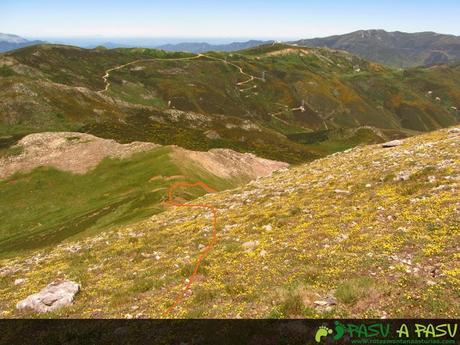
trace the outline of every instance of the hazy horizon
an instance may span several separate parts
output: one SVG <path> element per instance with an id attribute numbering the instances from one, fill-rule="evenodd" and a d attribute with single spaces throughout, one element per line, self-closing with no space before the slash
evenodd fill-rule
<path id="1" fill-rule="evenodd" d="M 409 32 L 432 31 L 448 34 L 460 35 L 460 29 L 456 17 L 460 9 L 460 5 L 455 1 L 430 2 L 426 0 L 416 1 L 387 1 L 383 3 L 375 3 L 362 0 L 347 1 L 330 0 L 327 4 L 300 0 L 272 1 L 250 0 L 246 1 L 235 0 L 231 3 L 218 3 L 206 0 L 192 1 L 181 0 L 167 3 L 157 1 L 135 0 L 128 2 L 117 0 L 92 2 L 87 0 L 71 3 L 53 0 L 44 0 L 39 3 L 29 0 L 7 0 L 0 4 L 0 32 L 9 33 L 32 39 L 114 39 L 121 40 L 138 39 L 161 39 L 194 41 L 198 40 L 227 42 L 236 40 L 263 39 L 285 40 L 328 36 L 346 33 L 362 29 L 379 29 Z"/>

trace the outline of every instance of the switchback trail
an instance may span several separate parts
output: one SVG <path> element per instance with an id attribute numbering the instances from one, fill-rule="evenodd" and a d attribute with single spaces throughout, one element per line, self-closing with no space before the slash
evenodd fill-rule
<path id="1" fill-rule="evenodd" d="M 244 81 L 235 83 L 238 86 L 244 85 L 257 79 L 258 80 L 263 80 L 263 78 L 257 77 L 250 74 L 246 72 L 239 66 L 235 64 L 224 59 L 219 58 L 200 53 L 196 55 L 191 57 L 177 58 L 158 58 L 144 59 L 140 59 L 124 64 L 110 68 L 106 70 L 104 75 L 102 78 L 105 84 L 104 89 L 97 91 L 100 94 L 108 91 L 111 83 L 107 80 L 110 76 L 110 72 L 116 71 L 128 66 L 142 62 L 165 61 L 181 61 L 198 59 L 201 57 L 203 57 L 230 65 L 238 69 L 239 73 L 249 78 Z M 243 91 L 248 89 L 243 89 Z"/>
<path id="2" fill-rule="evenodd" d="M 140 59 L 108 69 L 105 71 L 105 75 L 102 78 L 105 84 L 105 88 L 96 92 L 101 93 L 108 91 L 109 88 L 111 83 L 108 81 L 109 75 L 110 77 L 110 72 L 121 69 L 127 66 L 135 64 L 140 62 L 159 61 L 174 61 L 187 60 L 191 60 L 199 58 L 204 55 L 200 54 L 197 55 L 192 57 L 180 58 L 158 58 L 144 59 Z"/>
<path id="3" fill-rule="evenodd" d="M 177 188 L 182 187 L 188 188 L 193 187 L 201 187 L 208 192 L 213 193 L 217 191 L 202 181 L 195 182 L 197 183 L 179 182 L 175 183 L 170 186 L 168 192 L 168 198 L 167 203 L 173 206 L 179 207 L 204 208 L 210 210 L 212 214 L 212 237 L 207 246 L 203 248 L 199 256 L 192 273 L 188 278 L 184 280 L 184 285 L 177 295 L 173 303 L 163 314 L 163 316 L 167 316 L 178 306 L 185 296 L 186 293 L 190 288 L 196 278 L 198 271 L 203 260 L 206 257 L 217 241 L 217 211 L 215 206 L 208 204 L 192 204 L 188 203 L 186 204 L 175 201 L 174 196 L 174 192 Z"/>

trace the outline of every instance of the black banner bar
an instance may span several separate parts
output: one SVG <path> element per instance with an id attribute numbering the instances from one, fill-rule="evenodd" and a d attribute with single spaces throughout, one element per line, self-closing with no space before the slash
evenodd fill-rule
<path id="1" fill-rule="evenodd" d="M 261 345 L 350 344 L 423 344 L 455 345 L 460 343 L 460 332 L 458 320 L 406 320 L 402 319 L 382 320 L 357 319 L 343 320 L 167 320 L 43 320 L 0 320 L 0 344 L 40 345 L 45 344 L 69 344 L 74 345 L 85 344 L 131 344 L 136 345 L 145 344 L 192 345 L 240 344 Z"/>

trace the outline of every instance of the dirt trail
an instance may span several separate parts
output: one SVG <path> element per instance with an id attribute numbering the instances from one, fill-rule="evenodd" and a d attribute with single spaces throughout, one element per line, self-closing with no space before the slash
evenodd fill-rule
<path id="1" fill-rule="evenodd" d="M 107 80 L 110 76 L 110 72 L 121 69 L 127 66 L 135 64 L 140 62 L 159 61 L 171 61 L 190 60 L 197 59 L 203 56 L 202 54 L 198 54 L 198 55 L 192 57 L 180 58 L 160 58 L 144 59 L 140 59 L 108 69 L 105 71 L 105 75 L 102 78 L 105 84 L 105 88 L 101 90 L 98 91 L 98 93 L 102 93 L 108 91 L 109 88 L 111 83 Z"/>
<path id="2" fill-rule="evenodd" d="M 106 70 L 104 75 L 102 78 L 105 84 L 105 88 L 96 92 L 101 93 L 107 92 L 111 84 L 108 80 L 110 76 L 110 72 L 116 71 L 128 66 L 142 62 L 165 61 L 177 61 L 194 60 L 203 57 L 230 65 L 238 69 L 239 73 L 249 78 L 244 81 L 235 83 L 238 86 L 244 85 L 255 80 L 263 80 L 263 78 L 257 77 L 250 74 L 246 72 L 239 66 L 231 62 L 229 62 L 223 59 L 200 53 L 195 56 L 191 57 L 179 58 L 158 58 L 144 59 L 140 59 L 124 64 L 117 66 L 111 68 Z M 240 90 L 241 91 L 246 91 L 255 87 L 251 87 L 251 88 Z"/>
<path id="3" fill-rule="evenodd" d="M 184 286 L 178 294 L 173 303 L 163 314 L 163 316 L 168 316 L 180 303 L 184 298 L 196 278 L 198 271 L 203 260 L 206 257 L 217 241 L 217 211 L 215 206 L 208 204 L 186 204 L 178 202 L 174 198 L 174 192 L 177 188 L 182 187 L 188 188 L 195 187 L 201 187 L 208 192 L 213 193 L 217 191 L 202 181 L 195 182 L 197 183 L 179 182 L 175 183 L 169 187 L 168 194 L 168 199 L 167 203 L 173 206 L 179 207 L 204 208 L 210 210 L 213 216 L 212 221 L 212 237 L 208 244 L 201 252 L 195 265 L 194 270 L 190 276 L 184 280 Z"/>

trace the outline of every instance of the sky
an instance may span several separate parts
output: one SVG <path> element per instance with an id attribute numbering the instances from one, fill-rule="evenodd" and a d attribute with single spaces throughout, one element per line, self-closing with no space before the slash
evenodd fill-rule
<path id="1" fill-rule="evenodd" d="M 306 0 L 234 0 L 228 1 L 188 0 L 125 0 L 80 0 L 76 1 L 56 0 L 0 0 L 0 32 L 16 34 L 28 38 L 36 38 L 43 39 L 55 37 L 142 38 L 200 38 L 229 39 L 233 38 L 248 39 L 294 39 L 318 37 L 345 33 L 361 29 L 384 29 L 390 31 L 396 30 L 409 32 L 428 31 L 460 35 L 460 1 L 392 0 L 341 1 L 337 0 L 310 1 Z"/>

